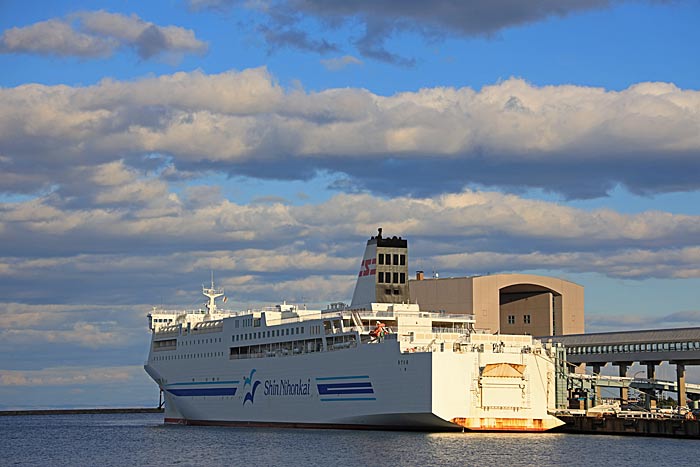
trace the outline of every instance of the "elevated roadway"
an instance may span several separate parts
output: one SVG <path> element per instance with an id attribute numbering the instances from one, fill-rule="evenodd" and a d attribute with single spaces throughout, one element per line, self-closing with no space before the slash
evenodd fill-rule
<path id="1" fill-rule="evenodd" d="M 637 362 L 647 367 L 647 380 L 655 380 L 655 367 L 665 361 L 676 366 L 676 381 L 673 385 L 678 393 L 679 404 L 686 405 L 688 387 L 686 380 L 686 365 L 700 365 L 700 327 L 688 328 L 597 333 L 596 333 L 538 337 L 545 342 L 549 341 L 565 345 L 568 362 L 577 365 L 584 364 L 592 366 L 594 375 L 599 375 L 602 367 L 610 363 L 619 367 L 619 377 L 627 377 L 627 371 L 632 364 Z M 627 387 L 621 387 L 621 400 L 627 400 Z"/>

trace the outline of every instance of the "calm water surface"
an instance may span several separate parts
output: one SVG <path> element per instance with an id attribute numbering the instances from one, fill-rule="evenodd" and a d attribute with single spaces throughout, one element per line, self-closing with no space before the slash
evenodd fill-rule
<path id="1" fill-rule="evenodd" d="M 64 465 L 117 466 L 201 465 L 262 466 L 461 466 L 591 466 L 700 466 L 700 441 L 653 438 L 554 434 L 498 434 L 424 433 L 368 431 L 234 428 L 171 426 L 163 425 L 161 414 L 122 414 L 116 415 L 69 415 L 0 417 L 0 465 L 45 466 Z"/>

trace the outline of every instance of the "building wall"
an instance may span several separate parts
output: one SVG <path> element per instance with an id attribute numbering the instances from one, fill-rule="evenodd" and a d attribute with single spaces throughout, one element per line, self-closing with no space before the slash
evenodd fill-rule
<path id="1" fill-rule="evenodd" d="M 416 297 L 420 297 L 420 301 L 418 302 L 423 310 L 437 311 L 444 311 L 449 313 L 466 314 L 472 314 L 472 284 L 464 278 L 448 278 L 442 279 L 411 280 L 409 284 L 410 299 L 412 303 L 416 301 Z"/>
<path id="2" fill-rule="evenodd" d="M 584 290 L 582 286 L 562 279 L 528 274 L 497 274 L 486 276 L 416 280 L 410 281 L 410 297 L 412 302 L 416 302 L 426 311 L 442 311 L 454 313 L 471 313 L 475 315 L 477 328 L 487 329 L 491 332 L 506 332 L 501 327 L 501 318 L 500 291 L 507 287 L 524 284 L 552 292 L 552 296 L 547 306 L 553 322 L 551 333 L 537 334 L 533 332 L 532 335 L 569 334 L 584 333 Z"/>
<path id="3" fill-rule="evenodd" d="M 576 284 L 564 281 L 563 293 L 561 298 L 562 304 L 562 309 L 565 311 L 561 320 L 562 326 L 561 331 L 558 335 L 569 334 L 580 334 L 584 333 L 584 289 Z"/>
<path id="4" fill-rule="evenodd" d="M 552 335 L 553 312 L 553 294 L 546 292 L 535 296 L 525 298 L 508 303 L 501 306 L 500 319 L 500 332 L 506 334 L 526 334 L 536 336 L 543 336 Z M 513 317 L 515 323 L 509 324 L 509 317 Z M 529 322 L 527 322 L 527 317 L 529 317 Z"/>

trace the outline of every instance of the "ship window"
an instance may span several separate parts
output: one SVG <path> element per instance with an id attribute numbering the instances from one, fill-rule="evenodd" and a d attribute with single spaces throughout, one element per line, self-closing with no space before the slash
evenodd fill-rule
<path id="1" fill-rule="evenodd" d="M 383 265 L 384 263 L 384 254 L 380 253 L 378 256 L 378 264 Z"/>
<path id="2" fill-rule="evenodd" d="M 387 288 L 386 290 L 385 288 L 385 294 L 387 295 L 391 295 L 391 289 Z"/>
<path id="3" fill-rule="evenodd" d="M 398 272 L 394 272 L 393 275 L 393 283 L 399 283 L 399 277 Z"/>
<path id="4" fill-rule="evenodd" d="M 399 255 L 397 254 L 393 254 L 393 263 L 394 265 L 398 265 L 399 263 Z"/>
<path id="5" fill-rule="evenodd" d="M 386 254 L 386 265 L 389 265 L 393 264 L 391 262 L 391 256 L 390 254 Z"/>
<path id="6" fill-rule="evenodd" d="M 290 329 L 288 328 L 286 328 L 286 335 L 290 335 Z"/>
<path id="7" fill-rule="evenodd" d="M 531 322 L 531 315 L 524 315 L 524 324 L 530 324 Z"/>
<path id="8" fill-rule="evenodd" d="M 394 295 L 399 295 L 399 289 L 394 289 L 393 292 Z"/>
<path id="9" fill-rule="evenodd" d="M 378 273 L 378 283 L 383 283 L 384 281 L 384 272 L 379 271 L 381 272 Z"/>
<path id="10" fill-rule="evenodd" d="M 405 256 L 406 255 L 402 254 L 400 256 L 400 265 L 402 265 L 402 266 L 406 264 L 406 261 Z"/>
<path id="11" fill-rule="evenodd" d="M 401 284 L 405 284 L 406 278 L 406 274 L 404 273 L 400 273 L 400 282 Z M 403 255 L 402 256 L 403 258 Z"/>
<path id="12" fill-rule="evenodd" d="M 508 324 L 515 324 L 515 316 L 513 315 L 508 315 Z"/>

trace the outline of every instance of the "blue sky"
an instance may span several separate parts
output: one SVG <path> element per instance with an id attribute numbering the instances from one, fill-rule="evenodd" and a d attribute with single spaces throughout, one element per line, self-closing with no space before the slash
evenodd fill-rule
<path id="1" fill-rule="evenodd" d="M 698 57 L 700 1 L 471 1 L 173 0 L 169 1 L 52 1 L 0 2 L 0 408 L 152 405 L 158 393 L 141 368 L 149 344 L 145 316 L 152 305 L 200 306 L 198 290 L 213 268 L 235 307 L 289 300 L 318 305 L 349 299 L 363 242 L 379 228 L 410 239 L 412 269 L 438 270 L 442 277 L 503 272 L 528 272 L 563 277 L 586 287 L 586 326 L 589 331 L 694 326 L 700 317 L 700 61 Z"/>

